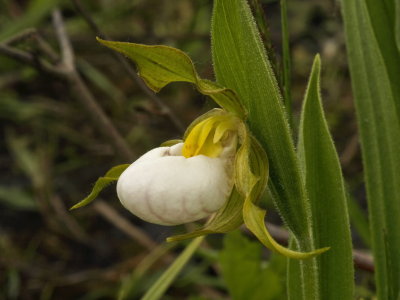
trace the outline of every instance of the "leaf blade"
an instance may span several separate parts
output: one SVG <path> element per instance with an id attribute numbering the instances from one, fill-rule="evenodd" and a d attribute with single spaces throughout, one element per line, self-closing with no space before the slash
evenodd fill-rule
<path id="1" fill-rule="evenodd" d="M 275 200 L 285 222 L 299 239 L 301 235 L 308 236 L 308 231 L 306 223 L 308 213 L 305 208 L 306 194 L 301 182 L 301 176 L 292 138 L 291 137 L 288 122 L 286 118 L 279 89 L 270 64 L 253 21 L 250 10 L 246 2 L 241 0 L 228 1 L 218 0 L 214 2 L 214 9 L 212 25 L 212 47 L 214 66 L 217 82 L 235 90 L 249 114 L 249 127 L 268 154 L 270 165 L 270 180 L 278 194 Z"/>
<path id="2" fill-rule="evenodd" d="M 380 1 L 369 0 L 365 1 L 373 31 L 386 69 L 393 95 L 398 100 L 400 96 L 400 85 L 397 83 L 400 82 L 400 73 L 399 69 L 400 63 L 400 48 L 398 48 L 396 33 L 399 20 L 400 9 L 398 0 L 386 1 Z M 394 104 L 396 105 L 398 117 L 400 118 L 400 101 L 398 101 Z"/>
<path id="3" fill-rule="evenodd" d="M 375 275 L 379 299 L 397 299 L 400 292 L 400 262 L 398 258 L 398 250 L 400 246 L 400 206 L 400 178 L 397 173 L 400 168 L 400 158 L 398 154 L 400 147 L 400 123 L 399 116 L 396 112 L 396 103 L 400 103 L 400 99 L 392 92 L 389 72 L 386 68 L 384 58 L 374 32 L 367 5 L 364 1 L 358 0 L 354 1 L 342 1 L 342 12 L 344 20 L 350 71 L 361 140 L 361 146 L 364 165 L 373 248 L 376 270 Z"/>
<path id="4" fill-rule="evenodd" d="M 324 115 L 320 95 L 320 60 L 318 54 L 314 61 L 304 101 L 301 115 L 298 152 L 302 163 L 306 179 L 306 184 L 313 213 L 314 234 L 316 242 L 316 247 L 330 246 L 332 250 L 321 256 L 317 257 L 320 278 L 319 287 L 321 299 L 353 299 L 354 289 L 354 274 L 352 258 L 352 247 L 345 189 L 338 156 Z"/>
<path id="5" fill-rule="evenodd" d="M 251 131 L 268 154 L 270 166 L 270 175 L 269 188 L 282 218 L 298 242 L 300 251 L 311 251 L 315 248 L 312 234 L 311 213 L 306 191 L 301 173 L 282 100 L 275 76 L 268 60 L 249 8 L 245 0 L 215 0 L 212 24 L 212 54 L 217 82 L 235 91 L 249 114 L 248 122 Z M 300 280 L 302 284 L 304 299 L 318 299 L 318 292 L 316 282 L 317 270 L 314 258 L 303 262 L 301 266 L 302 270 Z"/>

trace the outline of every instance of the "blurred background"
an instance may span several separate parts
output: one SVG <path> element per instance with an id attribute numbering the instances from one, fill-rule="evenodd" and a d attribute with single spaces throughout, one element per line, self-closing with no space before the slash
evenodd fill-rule
<path id="1" fill-rule="evenodd" d="M 210 43 L 211 0 L 103 0 L 99 1 L 1 0 L 0 5 L 0 186 L 0 299 L 114 299 L 118 295 L 137 300 L 182 249 L 184 244 L 163 246 L 166 236 L 188 229 L 163 227 L 145 223 L 127 212 L 119 203 L 113 186 L 103 192 L 99 200 L 84 208 L 69 213 L 68 208 L 86 196 L 96 180 L 114 165 L 131 162 L 143 153 L 169 139 L 180 138 L 187 125 L 199 115 L 214 107 L 213 103 L 188 84 L 179 83 L 168 86 L 155 96 L 142 86 L 133 72 L 134 66 L 122 61 L 95 40 L 96 35 L 115 40 L 151 44 L 163 44 L 179 48 L 189 54 L 203 78 L 213 79 Z M 369 248 L 369 240 L 361 162 L 355 116 L 348 73 L 340 8 L 335 0 L 293 0 L 288 3 L 290 42 L 292 61 L 292 92 L 294 112 L 294 134 L 297 129 L 298 114 L 314 55 L 320 52 L 322 60 L 322 96 L 327 117 L 341 161 L 349 192 L 349 203 L 355 247 L 360 250 Z M 263 263 L 268 272 L 263 277 L 271 286 L 261 299 L 284 299 L 285 259 L 269 253 L 254 242 L 234 232 L 224 240 L 222 235 L 212 236 L 173 285 L 165 299 L 228 299 L 235 271 L 228 275 L 226 267 L 244 254 L 235 252 L 235 243 L 260 254 L 252 259 Z M 268 30 L 264 36 L 277 76 L 281 78 L 281 31 L 279 2 L 275 0 L 250 2 L 260 4 L 266 17 Z M 371 271 L 356 269 L 357 295 L 369 299 L 374 293 Z M 65 38 L 72 46 L 74 59 L 69 61 Z M 271 213 L 268 218 L 269 222 L 280 225 L 279 217 Z M 119 144 L 123 137 L 128 147 Z M 236 275 L 242 276 L 244 269 Z"/>

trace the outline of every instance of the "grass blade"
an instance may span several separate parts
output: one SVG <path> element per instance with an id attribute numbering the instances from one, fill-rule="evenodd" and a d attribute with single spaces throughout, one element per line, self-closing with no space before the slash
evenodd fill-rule
<path id="1" fill-rule="evenodd" d="M 204 238 L 204 236 L 198 237 L 192 240 L 191 242 L 179 256 L 168 268 L 152 286 L 146 293 L 142 298 L 142 300 L 155 300 L 159 299 L 163 296 L 165 292 L 192 256 L 200 245 Z"/>
<path id="2" fill-rule="evenodd" d="M 354 287 L 354 274 L 352 258 L 352 247 L 345 189 L 338 157 L 324 114 L 320 97 L 320 57 L 316 56 L 311 73 L 303 105 L 300 126 L 298 151 L 305 175 L 307 188 L 313 212 L 314 235 L 316 242 L 316 247 L 330 246 L 332 248 L 326 253 L 317 257 L 319 272 L 320 295 L 321 299 L 353 299 Z"/>
<path id="3" fill-rule="evenodd" d="M 400 293 L 400 262 L 399 258 L 400 240 L 400 178 L 399 174 L 400 166 L 400 157 L 399 153 L 400 145 L 400 121 L 396 109 L 396 102 L 400 104 L 400 100 L 393 92 L 390 80 L 390 73 L 381 50 L 385 45 L 378 46 L 380 42 L 384 43 L 384 40 L 376 38 L 371 17 L 367 4 L 361 0 L 350 1 L 342 0 L 342 8 L 345 26 L 350 69 L 359 127 L 361 135 L 361 142 L 365 173 L 373 249 L 376 267 L 375 275 L 377 284 L 378 298 L 382 300 L 391 299 L 397 299 Z"/>
<path id="4" fill-rule="evenodd" d="M 128 277 L 123 279 L 121 286 L 118 293 L 118 300 L 125 300 L 132 299 L 139 293 L 141 281 L 145 278 L 147 274 L 157 261 L 175 246 L 178 244 L 171 243 L 165 243 L 159 245 L 153 249 L 152 249 L 150 253 L 143 258 Z"/>

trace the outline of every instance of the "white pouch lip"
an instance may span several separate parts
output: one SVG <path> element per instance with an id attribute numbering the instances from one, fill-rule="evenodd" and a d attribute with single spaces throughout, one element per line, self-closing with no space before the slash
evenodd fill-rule
<path id="1" fill-rule="evenodd" d="M 162 147 L 156 148 L 144 154 L 121 174 L 117 184 L 117 193 L 121 202 L 127 209 L 140 218 L 146 221 L 162 225 L 175 225 L 187 223 L 202 219 L 213 213 L 223 206 L 229 196 L 233 186 L 233 181 L 226 167 L 227 160 L 222 158 L 212 158 L 202 155 L 186 158 L 181 155 L 183 142 L 171 147 Z"/>

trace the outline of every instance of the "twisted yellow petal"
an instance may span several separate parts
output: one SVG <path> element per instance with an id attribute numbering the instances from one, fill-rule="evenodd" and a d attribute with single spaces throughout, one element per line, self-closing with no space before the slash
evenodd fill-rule
<path id="1" fill-rule="evenodd" d="M 224 140 L 229 136 L 229 132 L 236 133 L 239 120 L 231 114 L 227 114 L 221 115 L 215 115 L 203 120 L 194 126 L 188 135 L 184 143 L 182 155 L 187 158 L 199 155 L 204 155 L 210 157 L 216 157 L 220 155 L 224 146 Z"/>

